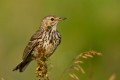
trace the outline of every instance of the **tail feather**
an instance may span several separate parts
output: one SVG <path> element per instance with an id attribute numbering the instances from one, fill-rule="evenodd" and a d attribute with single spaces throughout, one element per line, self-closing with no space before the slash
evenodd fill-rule
<path id="1" fill-rule="evenodd" d="M 19 70 L 19 72 L 22 72 L 26 69 L 27 65 L 32 61 L 23 61 L 17 65 L 13 70 L 14 71 Z"/>

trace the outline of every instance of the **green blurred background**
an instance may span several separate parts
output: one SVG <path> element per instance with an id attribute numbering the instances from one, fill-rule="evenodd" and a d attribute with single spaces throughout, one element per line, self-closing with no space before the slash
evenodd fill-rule
<path id="1" fill-rule="evenodd" d="M 61 44 L 57 49 L 53 55 L 51 57 L 50 62 L 53 66 L 49 73 L 52 80 L 57 80 L 61 78 L 61 79 L 62 80 L 73 80 L 66 73 L 61 77 L 61 74 L 63 74 L 64 69 L 70 65 L 72 60 L 74 57 L 82 52 L 89 50 L 95 50 L 102 53 L 102 55 L 103 56 L 92 59 L 92 80 L 108 80 L 109 77 L 114 73 L 115 73 L 117 78 L 116 80 L 120 80 L 120 0 L 0 0 L 0 79 L 3 78 L 6 80 L 35 80 L 35 69 L 36 65 L 35 61 L 32 62 L 23 73 L 15 72 L 11 71 L 21 60 L 22 54 L 25 47 L 31 36 L 38 28 L 43 17 L 49 15 L 55 15 L 63 17 L 67 17 L 67 20 L 64 21 L 60 23 L 59 22 L 58 29 L 62 36 L 62 40 Z M 81 74 L 80 79 L 83 80 L 89 80 L 91 79 L 88 79 L 89 75 L 87 74 Z M 90 68 L 86 64 L 85 69 Z"/>

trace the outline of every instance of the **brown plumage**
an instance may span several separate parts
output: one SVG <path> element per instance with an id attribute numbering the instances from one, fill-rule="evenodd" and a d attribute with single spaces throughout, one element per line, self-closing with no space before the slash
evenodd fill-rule
<path id="1" fill-rule="evenodd" d="M 28 64 L 33 60 L 39 60 L 46 61 L 47 58 L 51 56 L 60 43 L 61 42 L 61 38 L 59 33 L 56 29 L 58 22 L 63 20 L 66 18 L 62 18 L 55 16 L 48 16 L 46 17 L 42 20 L 42 21 L 40 26 L 36 33 L 32 36 L 25 49 L 24 50 L 22 59 L 21 63 L 18 64 L 13 70 L 13 71 L 18 70 L 20 71 L 18 72 L 23 72 Z"/>

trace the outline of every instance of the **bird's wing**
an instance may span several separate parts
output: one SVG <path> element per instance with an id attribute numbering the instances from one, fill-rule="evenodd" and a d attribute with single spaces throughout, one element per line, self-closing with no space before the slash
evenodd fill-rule
<path id="1" fill-rule="evenodd" d="M 31 56 L 31 54 L 35 47 L 39 44 L 38 39 L 42 38 L 41 37 L 41 32 L 38 30 L 31 38 L 29 42 L 24 50 L 22 59 L 25 60 L 27 59 L 30 54 Z"/>
<path id="2" fill-rule="evenodd" d="M 29 42 L 25 48 L 24 50 L 22 59 L 25 60 L 27 59 L 30 54 L 31 54 L 34 49 L 38 44 L 37 40 L 33 40 L 35 41 L 29 41 Z"/>
<path id="3" fill-rule="evenodd" d="M 41 39 L 42 37 L 42 35 L 43 31 L 39 29 L 40 30 L 37 30 L 35 34 L 32 36 L 30 40 L 32 41 L 37 39 Z"/>

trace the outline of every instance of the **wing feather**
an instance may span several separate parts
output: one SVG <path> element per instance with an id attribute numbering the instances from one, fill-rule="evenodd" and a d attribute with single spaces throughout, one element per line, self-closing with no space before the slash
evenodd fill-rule
<path id="1" fill-rule="evenodd" d="M 24 60 L 27 59 L 28 56 L 31 55 L 32 52 L 36 46 L 38 46 L 39 43 L 38 40 L 39 39 L 42 37 L 41 33 L 42 33 L 39 29 L 31 38 L 28 44 L 27 45 L 24 50 L 22 59 Z"/>
<path id="2" fill-rule="evenodd" d="M 29 55 L 31 54 L 34 49 L 38 44 L 37 40 L 33 40 L 35 41 L 29 41 L 29 42 L 25 48 L 24 50 L 22 59 L 25 60 L 26 60 Z"/>

